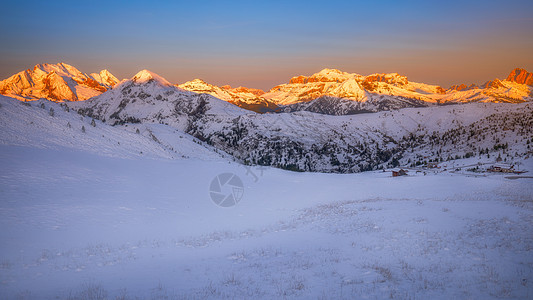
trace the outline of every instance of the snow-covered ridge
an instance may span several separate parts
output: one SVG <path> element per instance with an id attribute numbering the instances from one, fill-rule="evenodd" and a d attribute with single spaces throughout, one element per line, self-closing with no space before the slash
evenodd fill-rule
<path id="1" fill-rule="evenodd" d="M 197 94 L 169 84 L 167 80 L 149 71 L 143 70 L 129 80 L 124 80 L 113 88 L 112 90 L 83 102 L 74 102 L 67 104 L 72 108 L 113 125 L 129 123 L 156 123 L 169 124 L 181 130 L 186 130 L 190 118 L 198 118 L 204 115 L 216 115 L 233 117 L 254 112 L 242 109 L 232 104 L 207 94 Z"/>
<path id="2" fill-rule="evenodd" d="M 58 149 L 62 151 L 65 149 L 107 157 L 128 158 L 174 159 L 191 158 L 206 160 L 225 160 L 221 155 L 213 151 L 212 147 L 199 145 L 197 140 L 187 134 L 172 127 L 159 124 L 134 124 L 130 123 L 123 126 L 112 126 L 88 116 L 84 116 L 69 108 L 66 103 L 56 103 L 45 100 L 38 100 L 30 102 L 20 102 L 8 97 L 0 95 L 0 145 L 9 146 L 19 146 L 30 148 Z"/>
<path id="3" fill-rule="evenodd" d="M 206 93 L 223 100 L 243 108 L 262 113 L 274 111 L 278 110 L 278 106 L 264 98 L 260 96 L 264 94 L 263 90 L 246 88 L 244 87 L 232 88 L 228 85 L 220 87 L 210 84 L 200 79 L 196 79 L 176 86 L 182 89 L 197 93 Z"/>

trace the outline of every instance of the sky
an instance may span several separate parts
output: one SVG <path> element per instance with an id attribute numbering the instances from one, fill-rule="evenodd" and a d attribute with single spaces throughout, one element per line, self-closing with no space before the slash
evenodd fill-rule
<path id="1" fill-rule="evenodd" d="M 510 0 L 506 1 L 311 1 L 111 1 L 20 1 L 3 1 L 0 22 L 0 80 L 40 63 L 67 62 L 86 74 L 107 69 L 120 79 L 129 78 L 142 69 L 153 71 L 173 83 L 179 83 L 198 78 L 217 85 L 245 86 L 267 90 L 298 75 L 310 75 L 328 67 L 362 75 L 396 72 L 407 76 L 408 80 L 441 85 L 480 83 L 497 78 L 504 79 L 513 68 L 520 67 L 533 72 L 533 1 Z"/>

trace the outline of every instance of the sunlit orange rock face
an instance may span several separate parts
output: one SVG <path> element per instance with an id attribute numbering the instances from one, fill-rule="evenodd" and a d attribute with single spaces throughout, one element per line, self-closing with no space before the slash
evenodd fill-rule
<path id="1" fill-rule="evenodd" d="M 260 89 L 251 88 L 241 87 L 243 86 L 231 89 L 231 91 L 238 93 L 249 93 L 259 96 L 263 95 L 265 93 L 264 91 Z"/>
<path id="2" fill-rule="evenodd" d="M 489 81 L 483 86 L 486 88 L 492 88 L 496 89 L 501 87 L 505 87 L 499 79 L 494 79 L 496 80 Z"/>
<path id="3" fill-rule="evenodd" d="M 300 75 L 302 76 L 299 76 L 291 78 L 290 83 L 293 84 L 298 84 L 298 83 L 302 84 L 307 83 L 307 77 Z"/>
<path id="4" fill-rule="evenodd" d="M 437 93 L 440 94 L 446 94 L 446 90 L 443 88 L 439 86 L 437 86 L 436 89 Z"/>
<path id="5" fill-rule="evenodd" d="M 452 91 L 465 91 L 477 88 L 479 88 L 480 87 L 475 84 L 470 84 L 472 85 L 468 86 L 465 84 L 462 84 L 458 85 L 453 85 L 447 90 Z"/>
<path id="6" fill-rule="evenodd" d="M 462 91 L 463 91 L 468 89 L 468 86 L 464 84 L 459 84 L 461 85 L 452 85 L 449 89 L 449 90 Z"/>
<path id="7" fill-rule="evenodd" d="M 525 70 L 520 68 L 515 68 L 509 75 L 506 80 L 518 83 L 520 84 L 533 85 L 533 73 L 530 73 Z"/>
<path id="8" fill-rule="evenodd" d="M 258 96 L 260 96 L 265 93 L 264 91 L 260 89 L 250 88 L 240 86 L 236 88 L 233 88 L 229 85 L 220 86 L 221 89 L 232 92 L 237 93 L 249 93 Z"/>
<path id="9" fill-rule="evenodd" d="M 41 90 L 44 95 L 46 99 L 54 101 L 60 101 L 64 99 L 67 99 L 71 101 L 77 101 L 78 99 L 77 95 L 68 87 L 68 85 L 62 77 L 55 73 L 55 71 L 51 71 L 51 72 L 41 80 L 44 86 Z"/>
<path id="10" fill-rule="evenodd" d="M 91 78 L 86 78 L 85 80 L 81 80 L 73 79 L 79 84 L 84 85 L 102 93 L 108 90 L 107 89 L 107 88 L 103 86 L 95 80 Z"/>
<path id="11" fill-rule="evenodd" d="M 374 74 L 365 77 L 365 82 L 382 82 L 390 84 L 401 85 L 405 85 L 409 82 L 406 76 L 396 75 L 397 76 L 392 76 L 388 74 Z"/>

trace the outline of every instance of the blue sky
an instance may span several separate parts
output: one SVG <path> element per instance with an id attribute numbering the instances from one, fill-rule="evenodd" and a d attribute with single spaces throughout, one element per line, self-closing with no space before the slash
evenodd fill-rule
<path id="1" fill-rule="evenodd" d="M 145 68 L 157 73 L 174 83 L 200 78 L 212 83 L 238 85 L 268 89 L 297 75 L 313 73 L 327 67 L 365 75 L 378 72 L 396 72 L 406 75 L 412 80 L 448 86 L 455 83 L 479 83 L 497 77 L 505 77 L 515 66 L 533 70 L 533 1 L 333 1 L 16 1 L 3 3 L 3 14 L 0 20 L 0 77 L 4 78 L 39 63 L 67 62 L 88 73 L 107 68 L 119 78 L 131 77 L 138 71 Z"/>

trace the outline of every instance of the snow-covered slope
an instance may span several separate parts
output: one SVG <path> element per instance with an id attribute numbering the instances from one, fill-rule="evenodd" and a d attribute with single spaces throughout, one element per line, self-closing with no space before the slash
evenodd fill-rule
<path id="1" fill-rule="evenodd" d="M 354 172 L 399 166 L 412 166 L 420 164 L 426 164 L 430 161 L 443 161 L 475 155 L 480 158 L 482 154 L 488 154 L 493 156 L 497 153 L 520 159 L 532 152 L 526 141 L 533 141 L 533 105 L 527 103 L 514 105 L 504 104 L 483 104 L 474 103 L 458 106 L 437 106 L 426 108 L 409 108 L 398 111 L 346 116 L 331 116 L 306 112 L 258 115 L 247 115 L 217 121 L 217 126 L 211 126 L 213 121 L 209 118 L 197 119 L 187 132 L 231 154 L 249 164 L 269 165 L 293 170 L 331 172 Z M 506 150 L 502 152 L 503 144 Z"/>
<path id="2" fill-rule="evenodd" d="M 98 120 L 93 120 L 89 117 L 83 116 L 70 109 L 64 104 L 60 104 L 45 100 L 40 100 L 29 102 L 21 102 L 13 98 L 0 96 L 0 144 L 4 145 L 66 150 L 67 149 L 111 157 L 130 158 L 137 158 L 141 157 L 174 159 L 175 158 L 194 158 L 206 160 L 224 160 L 227 155 L 216 153 L 214 149 L 200 142 L 189 135 L 172 127 L 155 124 L 127 124 L 123 126 L 110 126 Z"/>
<path id="3" fill-rule="evenodd" d="M 261 96 L 265 93 L 261 90 L 257 89 L 251 89 L 243 87 L 233 88 L 227 85 L 220 87 L 209 84 L 199 78 L 179 85 L 178 87 L 186 90 L 198 93 L 205 93 L 234 104 L 242 108 L 254 111 L 259 113 L 272 112 L 278 110 L 278 106 Z"/>
<path id="4" fill-rule="evenodd" d="M 99 73 L 93 73 L 89 75 L 81 72 L 74 67 L 64 63 L 57 64 L 40 64 L 31 69 L 20 72 L 0 82 L 0 94 L 26 101 L 44 98 L 49 100 L 59 102 L 67 100 L 70 101 L 76 101 L 85 100 L 98 95 L 111 88 L 118 83 L 118 79 L 106 70 L 103 70 Z"/>
<path id="5" fill-rule="evenodd" d="M 0 298 L 5 299 L 458 299 L 531 299 L 533 277 L 533 189 L 529 178 L 512 180 L 500 175 L 474 177 L 450 172 L 419 174 L 393 178 L 389 172 L 369 172 L 358 174 L 333 174 L 299 173 L 220 162 L 185 160 L 124 159 L 92 155 L 82 152 L 27 148 L 0 145 Z M 243 181 L 242 200 L 234 207 L 222 208 L 214 204 L 209 197 L 210 182 L 222 173 L 233 173 Z M 533 173 L 533 158 L 524 167 Z"/>

